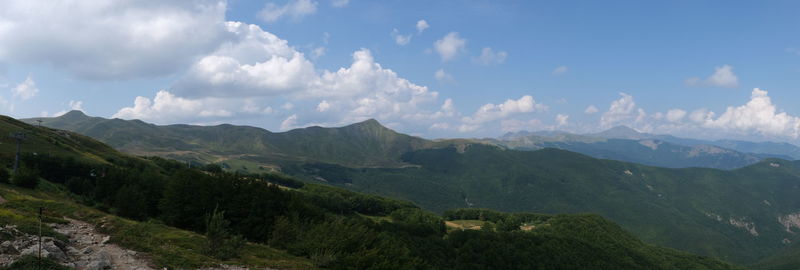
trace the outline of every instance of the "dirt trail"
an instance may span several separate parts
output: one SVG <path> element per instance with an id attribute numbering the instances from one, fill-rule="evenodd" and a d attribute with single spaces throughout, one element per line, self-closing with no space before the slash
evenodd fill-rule
<path id="1" fill-rule="evenodd" d="M 79 270 L 92 269 L 149 270 L 153 269 L 147 260 L 143 256 L 132 250 L 124 249 L 114 244 L 108 242 L 110 238 L 109 236 L 96 232 L 94 226 L 88 223 L 82 221 L 71 219 L 66 219 L 70 222 L 66 224 L 51 224 L 50 226 L 56 231 L 69 237 L 69 241 L 66 253 L 74 267 Z"/>

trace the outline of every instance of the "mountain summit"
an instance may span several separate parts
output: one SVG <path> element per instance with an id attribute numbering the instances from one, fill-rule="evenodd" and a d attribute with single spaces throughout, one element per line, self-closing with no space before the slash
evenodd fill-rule
<path id="1" fill-rule="evenodd" d="M 631 139 L 641 139 L 646 137 L 647 135 L 627 126 L 622 125 L 616 126 L 604 131 L 597 133 L 591 135 L 599 137 L 608 138 Z"/>

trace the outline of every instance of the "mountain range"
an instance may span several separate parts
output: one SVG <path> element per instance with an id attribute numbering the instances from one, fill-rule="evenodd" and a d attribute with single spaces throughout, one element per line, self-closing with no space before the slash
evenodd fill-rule
<path id="1" fill-rule="evenodd" d="M 486 141 L 517 150 L 536 150 L 544 148 L 557 148 L 585 154 L 597 158 L 609 159 L 632 162 L 654 166 L 674 168 L 703 167 L 722 169 L 734 169 L 753 164 L 765 158 L 780 158 L 790 160 L 794 160 L 800 151 L 799 147 L 786 143 L 777 143 L 767 142 L 761 143 L 737 141 L 706 141 L 680 138 L 668 135 L 658 135 L 642 133 L 624 126 L 619 126 L 599 133 L 589 134 L 576 134 L 560 131 L 531 132 L 523 131 L 506 134 L 497 139 L 490 139 Z"/>
<path id="2" fill-rule="evenodd" d="M 106 268 L 120 268 L 126 264 L 148 265 L 158 269 L 196 269 L 219 266 L 282 269 L 527 269 L 535 268 L 582 269 L 589 266 L 607 269 L 741 269 L 723 261 L 645 243 L 616 224 L 594 214 L 558 215 L 523 213 L 501 213 L 485 209 L 454 209 L 445 216 L 434 215 L 406 202 L 357 193 L 323 185 L 305 184 L 276 174 L 242 175 L 210 169 L 203 171 L 178 162 L 155 157 L 143 158 L 121 153 L 93 139 L 64 130 L 29 125 L 8 117 L 0 116 L 0 131 L 27 133 L 22 152 L 27 175 L 36 177 L 33 185 L 20 185 L 15 174 L 10 182 L 0 178 L 0 221 L 4 226 L 4 251 L 3 264 L 14 263 L 1 269 L 31 269 L 40 264 L 35 258 L 18 254 L 17 250 L 33 250 L 32 235 L 44 233 L 47 244 L 44 264 L 55 269 L 72 269 L 57 264 L 92 266 L 95 261 L 83 262 L 72 251 L 84 245 L 48 226 L 36 226 L 38 222 L 66 224 L 88 230 L 96 226 L 103 243 L 94 242 L 95 246 L 106 246 L 109 241 L 127 254 L 137 254 L 124 261 L 106 259 Z M 15 145 L 3 140 L 1 162 L 9 164 Z M 466 154 L 471 145 L 442 147 Z M 93 247 L 83 249 L 79 254 L 104 253 Z M 476 228 L 467 229 L 458 224 L 478 224 Z M 46 217 L 35 220 L 37 210 Z"/>
<path id="3" fill-rule="evenodd" d="M 542 142 L 581 146 L 574 149 L 590 149 L 611 159 L 612 149 L 644 161 L 649 155 L 651 162 L 630 162 L 595 158 L 590 155 L 551 148 L 523 146 L 531 134 L 510 134 L 499 139 L 472 139 L 428 140 L 395 132 L 371 120 L 339 128 L 310 127 L 275 134 L 260 128 L 226 125 L 204 127 L 184 125 L 159 126 L 138 121 L 89 117 L 74 111 L 57 118 L 29 119 L 23 121 L 41 120 L 44 126 L 74 131 L 97 139 L 123 151 L 139 155 L 155 155 L 202 163 L 214 162 L 233 170 L 252 172 L 276 170 L 312 182 L 320 182 L 362 192 L 409 200 L 428 210 L 439 212 L 454 208 L 485 208 L 513 212 L 568 213 L 597 213 L 617 223 L 645 241 L 743 264 L 751 264 L 789 252 L 800 240 L 800 161 L 773 158 L 769 156 L 792 157 L 789 147 L 780 153 L 767 151 L 772 144 L 735 142 L 729 145 L 760 151 L 761 156 L 718 147 L 710 142 L 639 133 L 625 128 L 616 128 L 603 133 L 583 135 L 560 133 L 532 134 Z M 681 161 L 693 166 L 682 166 L 676 161 L 693 151 L 710 158 L 706 166 L 729 169 L 699 168 L 700 160 Z M 642 164 L 665 163 L 660 155 L 679 168 L 656 167 Z M 628 154 L 645 151 L 642 157 Z"/>

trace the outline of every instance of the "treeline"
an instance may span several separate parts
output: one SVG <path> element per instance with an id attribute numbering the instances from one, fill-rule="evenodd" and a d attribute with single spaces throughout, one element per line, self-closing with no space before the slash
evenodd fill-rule
<path id="1" fill-rule="evenodd" d="M 185 164 L 160 158 L 113 160 L 111 164 L 100 165 L 55 157 L 39 155 L 24 157 L 25 166 L 36 171 L 46 180 L 63 184 L 86 203 L 118 215 L 138 220 L 157 219 L 169 225 L 206 234 L 209 239 L 208 255 L 220 257 L 237 256 L 236 249 L 242 239 L 268 244 L 296 255 L 308 257 L 320 267 L 335 269 L 645 269 L 697 268 L 698 263 L 708 269 L 725 269 L 729 266 L 718 261 L 648 246 L 598 216 L 559 216 L 499 213 L 483 209 L 465 209 L 449 211 L 443 217 L 420 209 L 411 203 L 357 193 L 331 187 L 303 183 L 288 177 L 273 174 L 247 175 L 226 172 L 213 166 L 191 168 Z M 444 220 L 468 219 L 484 220 L 497 224 L 498 229 L 480 231 L 458 230 L 447 232 Z M 539 228 L 529 232 L 519 230 L 522 224 L 540 224 Z"/>

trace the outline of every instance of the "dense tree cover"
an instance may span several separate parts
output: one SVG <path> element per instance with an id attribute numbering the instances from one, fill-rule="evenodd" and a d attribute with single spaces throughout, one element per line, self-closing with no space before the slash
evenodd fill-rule
<path id="1" fill-rule="evenodd" d="M 499 213 L 484 209 L 465 209 L 449 211 L 442 217 L 421 209 L 410 203 L 313 184 L 302 184 L 288 177 L 268 174 L 244 175 L 222 171 L 210 166 L 202 170 L 159 158 L 114 160 L 107 164 L 82 163 L 68 158 L 30 156 L 25 159 L 26 166 L 42 171 L 42 178 L 64 185 L 86 203 L 121 216 L 139 220 L 157 219 L 169 225 L 206 234 L 208 243 L 206 254 L 220 258 L 235 256 L 242 239 L 268 244 L 296 255 L 308 257 L 319 266 L 332 269 L 584 269 L 588 267 L 599 269 L 670 269 L 680 265 L 689 268 L 726 269 L 732 267 L 719 261 L 654 247 L 641 242 L 615 225 L 597 216 L 561 216 Z M 482 219 L 493 223 L 495 228 L 479 231 L 445 230 L 445 219 Z M 537 223 L 537 229 L 522 232 L 519 225 Z"/>

